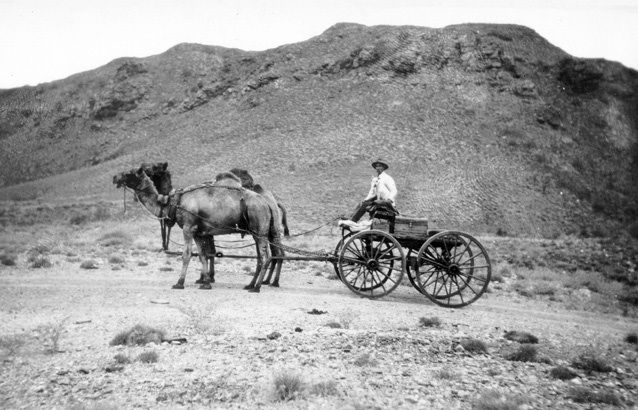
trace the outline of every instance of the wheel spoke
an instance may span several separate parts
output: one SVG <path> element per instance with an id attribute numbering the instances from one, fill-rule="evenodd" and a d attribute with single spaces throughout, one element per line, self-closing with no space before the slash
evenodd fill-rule
<path id="1" fill-rule="evenodd" d="M 464 283 L 465 284 L 465 288 L 469 288 L 476 296 L 477 293 L 472 287 L 469 282 L 470 281 L 466 281 L 460 274 L 459 277 Z"/>
<path id="2" fill-rule="evenodd" d="M 457 288 L 458 289 L 459 289 L 458 295 L 460 296 L 461 302 L 463 304 L 465 303 L 463 297 L 463 292 L 459 285 L 456 277 L 453 278 L 453 279 L 456 284 Z"/>

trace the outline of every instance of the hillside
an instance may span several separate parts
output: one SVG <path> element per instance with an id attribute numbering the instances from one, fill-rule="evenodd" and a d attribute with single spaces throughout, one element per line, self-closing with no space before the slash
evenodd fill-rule
<path id="1" fill-rule="evenodd" d="M 276 192 L 290 210 L 292 221 L 319 222 L 349 212 L 365 193 L 372 173 L 369 160 L 381 157 L 389 161 L 400 190 L 399 207 L 405 214 L 427 216 L 440 226 L 520 235 L 555 236 L 563 233 L 593 236 L 616 234 L 632 225 L 638 213 L 638 73 L 612 61 L 577 59 L 554 47 L 532 30 L 521 26 L 470 24 L 439 29 L 339 24 L 307 41 L 257 53 L 195 44 L 179 44 L 162 54 L 145 58 L 122 58 L 94 70 L 38 86 L 0 91 L 0 199 L 47 206 L 84 201 L 112 201 L 122 197 L 110 182 L 114 174 L 145 162 L 168 161 L 176 187 L 210 179 L 217 173 L 235 167 L 247 168 L 259 181 Z"/>

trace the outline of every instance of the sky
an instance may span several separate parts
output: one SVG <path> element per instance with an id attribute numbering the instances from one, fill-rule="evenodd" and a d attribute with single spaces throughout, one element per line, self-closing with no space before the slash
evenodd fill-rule
<path id="1" fill-rule="evenodd" d="M 0 89 L 38 84 L 64 78 L 76 73 L 99 67 L 119 57 L 145 57 L 161 53 L 179 43 L 188 42 L 258 51 L 307 40 L 339 22 L 357 23 L 367 25 L 411 25 L 435 28 L 464 23 L 502 23 L 523 25 L 531 28 L 556 46 L 576 57 L 605 58 L 638 70 L 638 0 L 306 0 L 13 0 L 0 0 Z"/>

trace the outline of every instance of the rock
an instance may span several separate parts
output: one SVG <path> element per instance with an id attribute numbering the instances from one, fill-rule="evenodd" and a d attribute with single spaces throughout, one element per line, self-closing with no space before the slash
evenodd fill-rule
<path id="1" fill-rule="evenodd" d="M 282 336 L 281 335 L 280 333 L 275 331 L 266 336 L 269 340 L 273 340 L 277 339 Z"/>
<path id="2" fill-rule="evenodd" d="M 156 304 L 169 304 L 169 301 L 164 299 L 153 299 L 149 302 Z"/>
<path id="3" fill-rule="evenodd" d="M 298 327 L 297 327 L 293 330 L 296 332 L 302 332 L 303 330 L 302 328 Z"/>

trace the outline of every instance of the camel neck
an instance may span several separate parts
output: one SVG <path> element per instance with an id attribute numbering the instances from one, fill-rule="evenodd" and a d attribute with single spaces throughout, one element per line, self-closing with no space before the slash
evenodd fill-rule
<path id="1" fill-rule="evenodd" d="M 136 194 L 139 200 L 151 213 L 157 217 L 161 217 L 161 206 L 158 200 L 158 194 L 153 192 L 140 191 L 136 191 Z"/>

